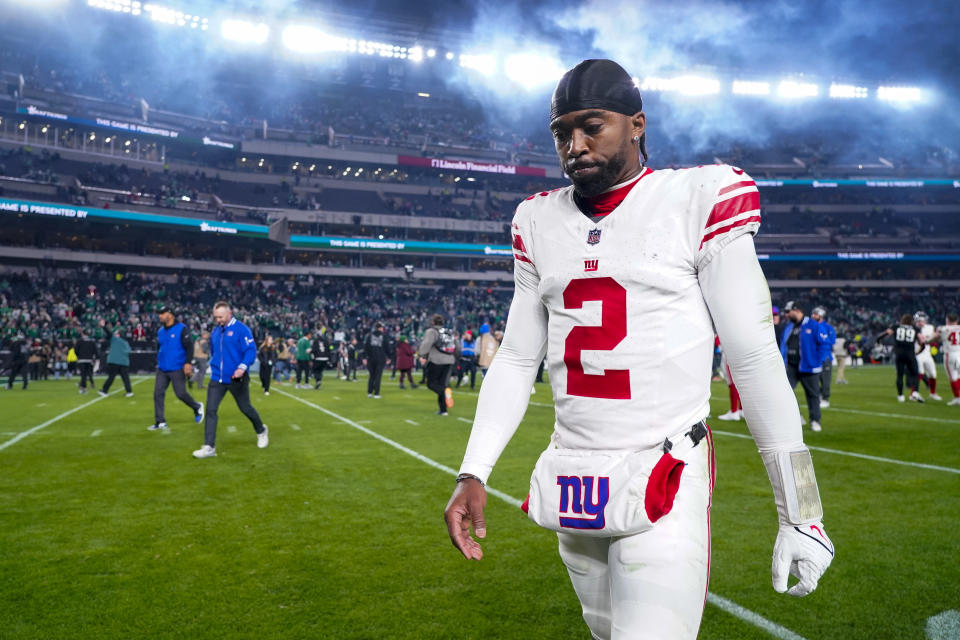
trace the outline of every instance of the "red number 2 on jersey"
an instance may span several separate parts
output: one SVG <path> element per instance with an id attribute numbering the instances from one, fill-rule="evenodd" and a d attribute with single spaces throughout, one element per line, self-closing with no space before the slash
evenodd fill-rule
<path id="1" fill-rule="evenodd" d="M 611 277 L 573 279 L 563 291 L 564 309 L 580 309 L 586 301 L 601 301 L 601 326 L 574 326 L 565 339 L 564 362 L 567 368 L 567 393 L 574 396 L 613 399 L 631 399 L 629 370 L 604 370 L 604 374 L 586 374 L 581 361 L 581 352 L 585 350 L 612 350 L 627 336 L 626 289 Z"/>

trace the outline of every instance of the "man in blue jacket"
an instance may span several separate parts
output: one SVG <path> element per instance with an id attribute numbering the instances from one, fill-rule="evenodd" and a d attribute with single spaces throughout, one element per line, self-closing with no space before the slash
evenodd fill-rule
<path id="1" fill-rule="evenodd" d="M 793 389 L 799 381 L 802 385 L 806 396 L 809 412 L 811 429 L 816 432 L 821 431 L 821 421 L 819 383 L 819 375 L 822 370 L 822 361 L 823 347 L 819 323 L 805 315 L 799 303 L 790 300 L 783 308 L 787 315 L 787 320 L 780 335 L 780 349 L 785 362 L 788 381 Z"/>
<path id="2" fill-rule="evenodd" d="M 158 315 L 162 325 L 157 333 L 158 347 L 157 357 L 158 369 L 156 376 L 154 394 L 155 421 L 149 430 L 163 430 L 168 428 L 165 419 L 165 398 L 167 387 L 172 383 L 176 397 L 193 410 L 195 422 L 199 423 L 203 418 L 203 403 L 196 401 L 186 389 L 186 380 L 193 372 L 191 361 L 193 350 L 193 344 L 186 326 L 182 322 L 177 322 L 172 308 L 165 306 L 159 310 Z"/>
<path id="3" fill-rule="evenodd" d="M 833 348 L 836 342 L 836 331 L 825 319 L 826 312 L 821 305 L 812 309 L 811 318 L 819 324 L 822 347 L 820 358 L 822 365 L 822 370 L 819 376 L 820 404 L 821 408 L 829 408 L 829 402 L 831 387 Z"/>
<path id="4" fill-rule="evenodd" d="M 250 401 L 249 385 L 250 381 L 249 368 L 256 359 L 257 353 L 256 343 L 249 328 L 233 316 L 230 304 L 224 301 L 219 301 L 214 304 L 213 314 L 216 325 L 210 336 L 210 362 L 211 376 L 207 391 L 207 409 L 205 423 L 205 444 L 193 453 L 194 458 L 206 458 L 216 456 L 215 445 L 219 405 L 228 391 L 233 395 L 239 409 L 250 421 L 257 435 L 257 448 L 268 447 L 268 430 Z"/>

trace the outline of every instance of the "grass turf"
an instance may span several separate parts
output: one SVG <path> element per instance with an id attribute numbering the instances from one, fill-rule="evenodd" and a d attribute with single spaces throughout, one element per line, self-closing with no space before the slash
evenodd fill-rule
<path id="1" fill-rule="evenodd" d="M 515 507 L 489 496 L 484 561 L 465 562 L 450 544 L 440 515 L 453 486 L 452 476 L 290 396 L 302 397 L 446 466 L 457 469 L 469 432 L 476 396 L 460 391 L 450 417 L 435 416 L 435 397 L 425 389 L 399 391 L 387 377 L 382 400 L 367 399 L 364 384 L 328 379 L 319 391 L 280 386 L 267 398 L 254 386 L 254 403 L 270 427 L 271 447 L 258 451 L 251 427 L 228 397 L 221 406 L 217 458 L 195 461 L 189 454 L 202 443 L 202 428 L 170 392 L 167 398 L 168 433 L 145 431 L 152 420 L 152 380 L 138 382 L 135 398 L 78 396 L 73 382 L 42 382 L 0 393 L 0 444 L 79 405 L 90 404 L 0 449 L 0 638 L 589 638 L 551 533 L 538 529 Z M 770 555 L 777 526 L 771 491 L 753 442 L 730 434 L 748 434 L 744 423 L 714 422 L 719 475 L 712 509 L 713 555 L 710 591 L 806 638 L 923 638 L 926 618 L 960 606 L 956 530 L 960 508 L 960 474 L 814 451 L 828 529 L 839 553 L 816 593 L 800 600 L 774 593 L 770 585 Z M 954 443 L 960 429 L 960 407 L 895 403 L 891 368 L 848 369 L 849 385 L 834 387 L 833 407 L 824 410 L 823 433 L 804 432 L 810 446 L 960 469 L 960 452 Z M 549 388 L 541 384 L 525 419 L 492 475 L 490 485 L 520 500 L 526 493 L 530 471 L 552 428 Z M 739 639 L 776 637 L 710 603 L 705 609 L 700 638 Z M 714 382 L 713 416 L 727 410 L 725 387 Z"/>

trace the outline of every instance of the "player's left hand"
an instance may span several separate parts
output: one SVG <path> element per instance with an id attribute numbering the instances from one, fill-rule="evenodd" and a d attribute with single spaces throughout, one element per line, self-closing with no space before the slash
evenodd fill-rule
<path id="1" fill-rule="evenodd" d="M 192 376 L 193 372 L 193 368 L 191 364 L 190 363 L 186 363 L 183 368 L 184 374 L 188 377 Z"/>
<path id="2" fill-rule="evenodd" d="M 827 535 L 821 521 L 810 524 L 797 526 L 788 524 L 781 524 L 774 547 L 772 569 L 773 588 L 778 592 L 800 597 L 807 595 L 815 590 L 819 580 L 831 563 L 834 556 L 834 545 Z M 791 573 L 800 581 L 788 589 L 788 578 Z"/>
<path id="3" fill-rule="evenodd" d="M 242 378 L 246 372 L 247 371 L 241 368 L 237 368 L 234 372 L 232 376 L 233 380 L 238 380 Z"/>

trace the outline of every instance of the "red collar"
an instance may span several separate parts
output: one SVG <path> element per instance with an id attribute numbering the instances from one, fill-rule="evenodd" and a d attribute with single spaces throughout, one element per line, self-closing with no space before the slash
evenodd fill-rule
<path id="1" fill-rule="evenodd" d="M 581 211 L 588 216 L 597 217 L 602 217 L 607 215 L 613 211 L 626 197 L 642 178 L 654 171 L 645 167 L 639 176 L 624 186 L 593 196 L 586 197 L 582 196 L 577 196 L 576 201 Z"/>

